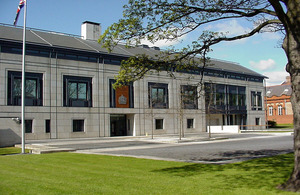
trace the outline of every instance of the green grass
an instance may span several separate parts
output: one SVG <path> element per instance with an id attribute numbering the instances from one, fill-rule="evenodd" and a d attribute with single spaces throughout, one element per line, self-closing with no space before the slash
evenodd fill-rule
<path id="1" fill-rule="evenodd" d="M 284 129 L 294 129 L 294 128 L 293 124 L 278 124 L 273 128 Z"/>
<path id="2" fill-rule="evenodd" d="M 0 194 L 108 194 L 211 194 L 279 194 L 288 194 L 290 193 L 277 190 L 276 186 L 284 182 L 290 174 L 293 164 L 293 158 L 292 154 L 283 155 L 267 158 L 262 158 L 239 163 L 223 165 L 200 164 L 162 161 L 121 157 L 68 153 L 51 153 L 53 154 L 33 155 L 14 155 L 0 156 Z"/>
<path id="3" fill-rule="evenodd" d="M 21 148 L 11 147 L 7 147 L 3 148 L 0 148 L 0 155 L 6 155 L 13 154 L 17 154 L 22 152 L 22 149 Z M 29 153 L 29 150 L 26 149 L 25 152 L 28 153 Z"/>

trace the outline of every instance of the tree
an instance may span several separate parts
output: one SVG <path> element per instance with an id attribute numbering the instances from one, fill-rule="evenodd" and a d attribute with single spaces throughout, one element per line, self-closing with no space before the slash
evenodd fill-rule
<path id="1" fill-rule="evenodd" d="M 285 69 L 290 73 L 293 92 L 291 99 L 294 116 L 294 139 L 295 163 L 293 172 L 289 180 L 281 187 L 288 190 L 296 191 L 300 191 L 300 80 L 300 49 L 299 45 L 300 35 L 300 0 L 171 0 L 129 0 L 128 5 L 124 5 L 123 19 L 109 27 L 100 39 L 104 46 L 110 49 L 120 41 L 125 41 L 128 46 L 140 44 L 142 40 L 146 39 L 154 43 L 160 40 L 176 40 L 191 32 L 199 29 L 205 24 L 232 19 L 243 19 L 253 22 L 253 28 L 248 32 L 234 36 L 230 36 L 225 33 L 219 33 L 206 31 L 202 31 L 197 40 L 180 50 L 172 50 L 164 52 L 161 56 L 156 56 L 156 60 L 149 56 L 135 56 L 130 58 L 125 62 L 122 65 L 118 80 L 123 81 L 133 81 L 143 78 L 147 73 L 153 69 L 160 71 L 165 70 L 170 76 L 174 76 L 172 71 L 176 70 L 187 69 L 191 70 L 199 65 L 201 57 L 205 57 L 205 53 L 210 50 L 210 46 L 226 41 L 232 41 L 246 38 L 262 32 L 275 32 L 279 31 L 283 32 L 285 37 L 282 46 L 288 59 L 288 63 Z"/>

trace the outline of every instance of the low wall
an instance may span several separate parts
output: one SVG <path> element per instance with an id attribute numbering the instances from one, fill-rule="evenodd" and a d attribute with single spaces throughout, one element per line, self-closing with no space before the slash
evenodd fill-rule
<path id="1" fill-rule="evenodd" d="M 207 132 L 209 132 L 209 129 L 210 127 L 210 132 L 213 133 L 239 133 L 239 125 L 232 125 L 228 126 L 207 126 L 207 130 L 208 130 Z"/>
<path id="2" fill-rule="evenodd" d="M 0 129 L 0 147 L 4 147 L 13 146 L 16 144 L 21 143 L 21 137 L 14 132 L 13 130 L 9 129 Z"/>

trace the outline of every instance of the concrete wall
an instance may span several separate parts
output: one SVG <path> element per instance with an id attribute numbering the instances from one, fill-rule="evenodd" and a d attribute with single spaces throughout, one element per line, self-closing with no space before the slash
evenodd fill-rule
<path id="1" fill-rule="evenodd" d="M 88 62 L 60 59 L 53 57 L 48 57 L 26 56 L 26 72 L 43 73 L 43 106 L 26 106 L 26 119 L 33 119 L 33 133 L 26 133 L 26 139 L 44 139 L 79 138 L 110 136 L 110 114 L 125 114 L 130 123 L 127 134 L 136 136 L 150 134 L 152 133 L 152 129 L 155 119 L 164 119 L 164 128 L 160 130 L 153 130 L 153 134 L 178 134 L 180 131 L 180 125 L 182 121 L 183 131 L 187 133 L 194 133 L 206 131 L 206 121 L 204 96 L 200 96 L 198 103 L 198 109 L 192 110 L 180 109 L 180 86 L 197 84 L 201 77 L 194 75 L 194 78 L 187 79 L 187 75 L 183 74 L 176 74 L 176 80 L 167 77 L 165 73 L 153 73 L 142 80 L 134 82 L 134 108 L 109 108 L 109 80 L 114 78 L 120 67 L 116 65 L 104 64 L 101 62 Z M 7 106 L 7 77 L 8 71 L 21 71 L 21 55 L 5 53 L 0 53 L 0 137 L 0 146 L 8 145 L 20 142 L 20 125 L 10 119 L 21 116 L 21 106 Z M 63 107 L 63 76 L 65 75 L 88 77 L 92 78 L 92 107 Z M 163 83 L 168 85 L 169 108 L 165 109 L 150 109 L 148 99 L 148 82 Z M 214 77 L 205 77 L 203 82 L 209 82 L 243 86 L 247 87 L 247 105 L 249 105 L 251 90 L 263 91 L 262 83 L 259 83 Z M 83 119 L 85 122 L 85 132 L 72 132 L 72 119 Z M 250 111 L 248 114 L 248 123 L 255 124 L 255 117 L 261 117 L 262 122 L 264 119 L 264 111 Z M 51 133 L 45 133 L 45 120 L 51 120 Z M 187 119 L 193 119 L 194 123 L 192 128 L 187 128 Z"/>

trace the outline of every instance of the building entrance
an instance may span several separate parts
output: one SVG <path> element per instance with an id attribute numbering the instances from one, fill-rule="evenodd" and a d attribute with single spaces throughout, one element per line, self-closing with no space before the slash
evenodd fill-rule
<path id="1" fill-rule="evenodd" d="M 127 136 L 127 132 L 126 119 L 126 115 L 110 115 L 110 128 L 111 136 Z"/>

